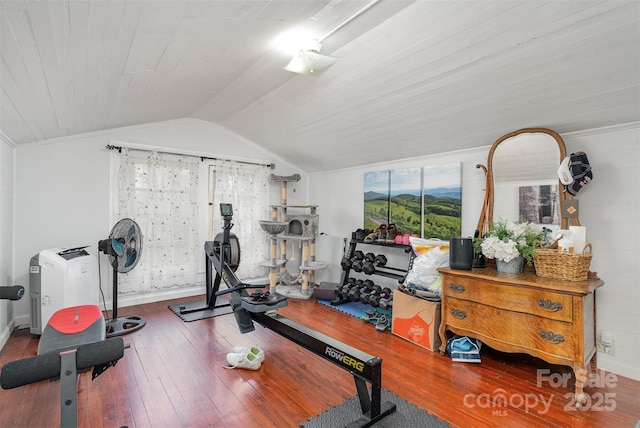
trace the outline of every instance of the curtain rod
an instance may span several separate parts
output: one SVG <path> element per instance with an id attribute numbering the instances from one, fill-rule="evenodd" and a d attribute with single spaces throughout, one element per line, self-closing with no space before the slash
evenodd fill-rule
<path id="1" fill-rule="evenodd" d="M 181 156 L 187 156 L 200 158 L 201 161 L 208 160 L 216 160 L 237 162 L 237 163 L 254 165 L 270 167 L 269 168 L 274 170 L 276 166 L 275 163 L 264 164 L 255 162 L 234 160 L 217 158 L 204 156 L 180 153 L 165 151 L 148 149 L 134 148 L 127 148 L 130 150 L 144 151 L 151 152 Z M 106 145 L 106 149 L 111 150 L 118 150 L 119 153 L 121 153 L 123 146 Z"/>

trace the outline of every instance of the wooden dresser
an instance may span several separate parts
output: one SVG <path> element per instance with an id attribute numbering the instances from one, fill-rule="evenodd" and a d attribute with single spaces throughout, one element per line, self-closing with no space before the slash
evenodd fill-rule
<path id="1" fill-rule="evenodd" d="M 582 388 L 587 378 L 587 369 L 591 360 L 595 365 L 595 290 L 605 283 L 598 278 L 575 282 L 538 277 L 535 273 L 511 274 L 497 272 L 494 268 L 487 267 L 482 269 L 465 270 L 441 269 L 443 290 L 440 334 L 442 342 L 440 352 L 445 353 L 448 332 L 476 338 L 494 349 L 505 352 L 524 353 L 541 358 L 549 363 L 570 366 L 576 376 L 575 397 L 578 404 L 586 401 Z"/>

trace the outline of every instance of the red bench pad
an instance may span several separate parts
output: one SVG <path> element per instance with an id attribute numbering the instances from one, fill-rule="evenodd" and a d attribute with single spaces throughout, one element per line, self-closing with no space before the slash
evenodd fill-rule
<path id="1" fill-rule="evenodd" d="M 81 305 L 62 309 L 54 313 L 43 331 L 38 347 L 38 354 L 75 348 L 82 345 L 99 341 L 104 340 L 106 336 L 106 327 L 105 320 L 99 307 L 95 305 Z"/>

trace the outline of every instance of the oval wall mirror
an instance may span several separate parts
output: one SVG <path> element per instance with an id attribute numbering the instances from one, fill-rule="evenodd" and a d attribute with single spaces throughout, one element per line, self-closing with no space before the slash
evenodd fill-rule
<path id="1" fill-rule="evenodd" d="M 557 171 L 561 162 L 566 156 L 566 147 L 560 135 L 551 130 L 543 128 L 526 128 L 505 135 L 496 141 L 490 149 L 485 173 L 486 179 L 485 201 L 478 224 L 478 231 L 485 232 L 494 220 L 527 220 L 554 230 L 567 227 L 567 219 L 560 214 L 564 199 L 569 201 L 570 197 L 559 180 Z M 572 224 L 579 224 L 576 217 Z"/>

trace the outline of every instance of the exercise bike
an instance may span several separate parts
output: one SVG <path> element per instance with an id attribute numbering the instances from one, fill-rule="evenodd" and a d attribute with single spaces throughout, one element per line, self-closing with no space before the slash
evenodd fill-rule
<path id="1" fill-rule="evenodd" d="M 232 205 L 222 203 L 219 209 L 224 221 L 222 241 L 206 242 L 205 247 L 208 261 L 206 271 L 207 290 L 211 289 L 214 295 L 231 294 L 230 305 L 236 319 L 240 332 L 244 334 L 255 330 L 254 321 L 301 346 L 328 361 L 347 371 L 353 375 L 362 413 L 361 417 L 347 427 L 369 427 L 396 411 L 396 405 L 388 401 L 381 403 L 382 359 L 366 353 L 328 336 L 304 326 L 277 314 L 277 309 L 287 306 L 287 297 L 276 293 L 256 291 L 250 295 L 247 290 L 256 287 L 239 281 L 228 262 L 236 258 L 234 251 L 239 251 L 239 245 L 232 246 L 230 241 L 233 212 Z M 225 282 L 229 289 L 219 291 L 220 281 Z M 213 279 L 212 266 L 215 271 L 215 279 Z M 371 385 L 369 394 L 367 384 Z"/>

